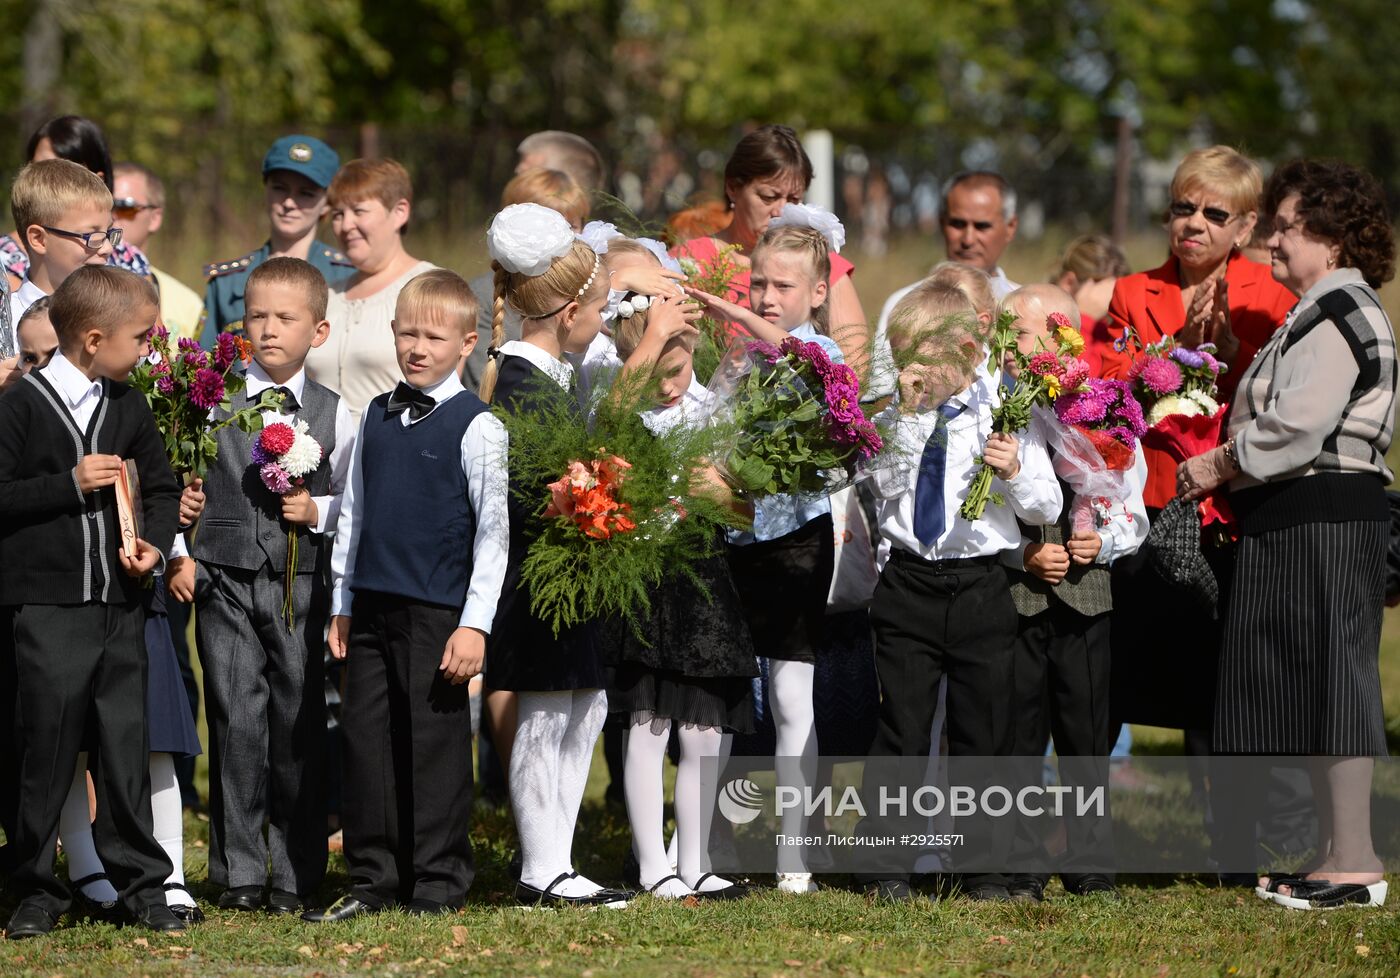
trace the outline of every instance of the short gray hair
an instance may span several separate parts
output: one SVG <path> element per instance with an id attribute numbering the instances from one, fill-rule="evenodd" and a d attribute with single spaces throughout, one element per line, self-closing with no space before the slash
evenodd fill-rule
<path id="1" fill-rule="evenodd" d="M 1002 205 L 1003 220 L 1010 222 L 1016 215 L 1017 197 L 1015 190 L 1003 176 L 995 171 L 983 170 L 969 170 L 956 172 L 946 180 L 941 187 L 939 212 L 940 216 L 946 211 L 948 198 L 953 189 L 965 183 L 995 188 L 999 192 Z"/>
<path id="2" fill-rule="evenodd" d="M 536 152 L 551 153 L 553 158 L 545 168 L 565 171 L 588 192 L 602 190 L 605 178 L 602 157 L 593 144 L 583 137 L 570 132 L 554 130 L 546 130 L 533 133 L 523 139 L 517 148 L 517 152 L 522 155 Z"/>

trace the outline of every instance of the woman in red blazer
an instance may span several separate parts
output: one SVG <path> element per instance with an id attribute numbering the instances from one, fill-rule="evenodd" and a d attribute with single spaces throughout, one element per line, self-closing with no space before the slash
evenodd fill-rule
<path id="1" fill-rule="evenodd" d="M 1228 403 L 1240 375 L 1297 300 L 1273 279 L 1269 267 L 1251 262 L 1239 252 L 1251 238 L 1263 185 L 1258 166 L 1229 147 L 1217 146 L 1188 153 L 1173 176 L 1167 228 L 1171 255 L 1161 267 L 1118 279 L 1110 304 L 1108 324 L 1085 338 L 1100 357 L 1105 378 L 1126 378 L 1135 353 L 1134 343 L 1146 345 L 1170 335 L 1186 347 L 1212 341 L 1229 370 L 1221 379 L 1221 403 Z M 1111 712 L 1120 720 L 1188 730 L 1188 749 L 1194 740 L 1208 751 L 1219 637 L 1217 622 L 1154 573 L 1142 553 L 1116 562 L 1113 569 L 1114 625 Z M 1176 458 L 1143 444 L 1149 475 L 1143 496 L 1152 517 L 1176 494 Z M 1204 548 L 1224 594 L 1228 593 L 1233 550 L 1213 543 Z"/>

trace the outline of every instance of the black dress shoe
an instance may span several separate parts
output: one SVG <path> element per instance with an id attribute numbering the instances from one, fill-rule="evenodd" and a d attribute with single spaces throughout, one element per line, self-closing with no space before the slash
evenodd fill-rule
<path id="1" fill-rule="evenodd" d="M 382 905 L 371 904 L 352 895 L 346 895 L 324 909 L 305 912 L 301 915 L 303 920 L 315 923 L 326 923 L 347 920 L 361 916 L 380 912 L 386 908 Z"/>
<path id="2" fill-rule="evenodd" d="M 581 896 L 566 896 L 554 893 L 554 888 L 566 880 L 573 878 L 577 873 L 560 873 L 544 890 L 521 882 L 517 883 L 515 896 L 518 904 L 525 906 L 565 907 L 570 906 L 587 907 L 598 906 L 612 908 L 623 908 L 636 895 L 632 891 L 603 888 L 593 893 Z"/>
<path id="3" fill-rule="evenodd" d="M 404 908 L 405 913 L 414 916 L 433 916 L 451 914 L 455 913 L 457 908 L 439 902 L 421 898 L 414 898 Z"/>
<path id="4" fill-rule="evenodd" d="M 913 898 L 913 893 L 909 882 L 903 879 L 874 880 L 864 886 L 864 895 L 870 902 L 910 902 Z"/>
<path id="5" fill-rule="evenodd" d="M 1011 900 L 1018 902 L 1029 902 L 1038 903 L 1044 900 L 1044 883 L 1041 879 L 1031 876 L 1017 876 L 1012 878 L 1007 888 Z"/>
<path id="6" fill-rule="evenodd" d="M 217 906 L 222 909 L 229 909 L 243 911 L 256 911 L 262 908 L 263 900 L 263 887 L 254 885 L 249 885 L 227 889 L 217 898 Z"/>
<path id="7" fill-rule="evenodd" d="M 273 915 L 288 915 L 300 913 L 305 908 L 302 900 L 297 894 L 277 889 L 273 889 L 269 892 L 266 903 L 266 910 Z"/>
<path id="8" fill-rule="evenodd" d="M 119 900 L 98 900 L 87 896 L 81 888 L 99 881 L 110 881 L 105 873 L 95 873 L 70 883 L 74 893 L 75 915 L 93 921 L 110 923 L 119 925 L 126 922 L 126 914 Z"/>
<path id="9" fill-rule="evenodd" d="M 177 919 L 188 925 L 202 923 L 205 919 L 204 915 L 195 902 L 187 887 L 181 884 L 169 883 L 164 885 L 164 892 L 170 892 L 177 891 L 189 899 L 189 904 L 181 904 L 171 905 L 170 909 Z"/>
<path id="10" fill-rule="evenodd" d="M 1009 901 L 1011 897 L 1007 887 L 1001 883 L 978 883 L 962 890 L 962 895 L 969 900 L 980 902 L 998 902 Z"/>
<path id="11" fill-rule="evenodd" d="M 1112 880 L 1101 874 L 1087 874 L 1065 884 L 1067 892 L 1077 896 L 1093 896 L 1110 901 L 1119 901 L 1121 896 Z"/>
<path id="12" fill-rule="evenodd" d="M 6 928 L 6 935 L 11 941 L 46 935 L 50 933 L 57 923 L 57 916 L 40 906 L 31 902 L 22 902 L 13 913 Z"/>
<path id="13" fill-rule="evenodd" d="M 143 926 L 153 931 L 161 933 L 183 933 L 186 929 L 185 925 L 172 911 L 165 903 L 154 903 L 143 907 L 136 915 L 136 921 Z"/>

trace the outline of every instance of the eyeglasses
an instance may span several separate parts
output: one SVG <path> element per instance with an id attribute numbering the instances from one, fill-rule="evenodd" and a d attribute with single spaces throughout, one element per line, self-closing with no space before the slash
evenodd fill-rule
<path id="1" fill-rule="evenodd" d="M 1169 209 L 1170 215 L 1175 218 L 1188 218 L 1200 211 L 1206 220 L 1217 227 L 1223 227 L 1233 220 L 1235 216 L 1224 210 L 1213 206 L 1202 206 L 1190 201 L 1178 200 L 1171 203 Z"/>
<path id="2" fill-rule="evenodd" d="M 142 204 L 132 197 L 115 198 L 113 205 L 113 211 L 116 216 L 124 220 L 134 219 L 141 211 L 158 209 L 157 205 L 148 203 Z"/>
<path id="3" fill-rule="evenodd" d="M 77 232 L 41 225 L 44 230 L 50 233 L 80 241 L 86 249 L 95 251 L 101 248 L 104 239 L 110 242 L 113 247 L 119 244 L 123 235 L 123 229 L 112 226 L 104 231 Z"/>

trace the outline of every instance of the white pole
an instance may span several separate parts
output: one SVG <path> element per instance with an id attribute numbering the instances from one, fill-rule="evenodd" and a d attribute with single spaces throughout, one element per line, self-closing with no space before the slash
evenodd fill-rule
<path id="1" fill-rule="evenodd" d="M 806 195 L 807 202 L 834 212 L 835 190 L 834 141 L 830 130 L 810 130 L 802 136 L 803 145 L 813 165 L 814 176 Z"/>

